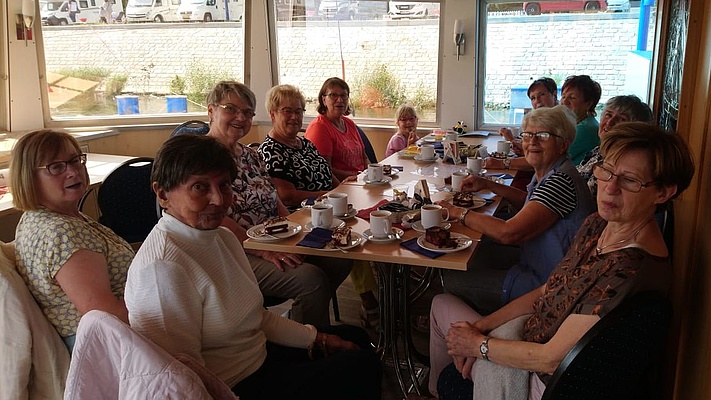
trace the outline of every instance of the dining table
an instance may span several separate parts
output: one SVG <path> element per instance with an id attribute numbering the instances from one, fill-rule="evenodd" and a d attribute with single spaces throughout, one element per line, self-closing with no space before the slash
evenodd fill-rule
<path id="1" fill-rule="evenodd" d="M 364 234 L 369 231 L 368 211 L 385 200 L 393 200 L 395 188 L 406 189 L 409 197 L 413 197 L 416 184 L 425 180 L 433 202 L 452 199 L 451 186 L 445 183 L 454 172 L 466 171 L 466 162 L 451 163 L 441 159 L 421 161 L 401 151 L 382 160 L 379 164 L 392 166 L 392 174 L 375 183 L 368 181 L 367 170 L 357 176 L 356 180 L 342 183 L 331 191 L 347 194 L 348 202 L 360 213 L 350 212 L 348 216 L 334 217 L 334 226 L 342 223 L 351 228 L 355 246 L 315 248 L 296 245 L 307 236 L 311 226 L 311 209 L 306 205 L 288 216 L 289 222 L 301 226 L 282 239 L 252 235 L 244 243 L 244 249 L 262 250 L 368 261 L 375 263 L 378 274 L 380 324 L 378 346 L 382 358 L 388 357 L 394 367 L 399 384 L 404 396 L 412 390 L 420 394 L 420 386 L 426 369 L 416 365 L 418 361 L 423 365 L 427 364 L 426 356 L 417 353 L 412 342 L 409 306 L 424 293 L 437 269 L 466 270 L 469 262 L 478 247 L 482 234 L 463 226 L 456 221 L 448 221 L 450 233 L 464 235 L 472 240 L 468 247 L 452 250 L 444 254 L 437 252 L 436 258 L 413 251 L 400 244 L 422 237 L 423 233 L 397 221 L 393 225 L 395 234 L 387 240 L 367 239 Z M 490 149 L 496 149 L 496 142 L 502 138 L 496 134 L 484 134 L 471 137 L 459 137 L 460 144 L 473 145 L 485 145 Z M 493 215 L 501 203 L 501 198 L 490 192 L 483 191 L 476 194 L 487 200 L 486 205 L 478 207 L 472 211 Z M 482 169 L 480 176 L 510 184 L 516 172 L 508 170 L 486 171 Z M 410 275 L 413 266 L 424 267 L 425 272 L 413 280 Z M 424 143 L 439 142 L 429 135 L 420 140 Z"/>

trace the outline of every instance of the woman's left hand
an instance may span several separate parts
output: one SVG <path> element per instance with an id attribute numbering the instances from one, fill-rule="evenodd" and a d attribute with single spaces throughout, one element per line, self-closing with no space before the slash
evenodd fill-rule
<path id="1" fill-rule="evenodd" d="M 325 343 L 328 353 L 332 354 L 342 350 L 354 350 L 358 349 L 358 346 L 352 342 L 341 339 L 339 336 L 335 335 L 325 334 L 321 333 L 322 337 L 321 338 L 322 342 Z"/>
<path id="2" fill-rule="evenodd" d="M 480 355 L 479 349 L 480 343 L 484 340 L 485 336 L 469 322 L 464 321 L 460 321 L 452 324 L 446 336 L 446 342 L 448 350 L 448 355 L 452 356 L 469 357 L 479 357 Z"/>
<path id="3" fill-rule="evenodd" d="M 466 357 L 454 356 L 453 358 L 455 367 L 461 375 L 463 379 L 471 379 L 471 371 L 475 360 L 477 359 L 474 357 Z"/>

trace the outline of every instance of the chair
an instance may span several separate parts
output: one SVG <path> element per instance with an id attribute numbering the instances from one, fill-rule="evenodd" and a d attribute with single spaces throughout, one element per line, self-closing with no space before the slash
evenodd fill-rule
<path id="1" fill-rule="evenodd" d="M 170 137 L 182 134 L 200 135 L 204 135 L 208 133 L 210 128 L 208 124 L 202 121 L 198 120 L 189 120 L 179 125 L 171 132 Z"/>
<path id="2" fill-rule="evenodd" d="M 130 243 L 142 242 L 159 219 L 160 211 L 156 197 L 151 187 L 150 176 L 154 158 L 140 157 L 128 161 L 121 165 L 109 174 L 98 189 L 97 202 L 100 213 L 99 222 L 110 228 L 118 235 Z"/>
<path id="3" fill-rule="evenodd" d="M 658 358 L 665 344 L 671 317 L 671 305 L 667 299 L 655 292 L 642 292 L 626 300 L 595 324 L 575 345 L 564 358 L 548 383 L 542 399 L 546 400 L 567 399 L 591 400 L 607 399 L 649 399 L 662 396 L 655 383 L 659 381 L 658 367 L 664 364 Z"/>
<path id="4" fill-rule="evenodd" d="M 372 145 L 364 131 L 360 128 L 361 127 L 356 126 L 362 140 L 364 144 L 365 150 L 365 152 L 371 164 L 372 163 L 376 163 L 378 162 Z"/>

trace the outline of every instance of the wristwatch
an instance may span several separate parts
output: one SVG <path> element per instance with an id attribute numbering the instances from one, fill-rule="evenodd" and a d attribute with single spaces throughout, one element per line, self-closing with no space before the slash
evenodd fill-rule
<path id="1" fill-rule="evenodd" d="M 488 345 L 489 341 L 491 337 L 487 336 L 480 346 L 480 351 L 483 359 L 487 361 L 490 361 L 488 355 L 489 348 Z"/>
<path id="2" fill-rule="evenodd" d="M 511 160 L 507 158 L 503 160 L 504 167 L 507 169 L 509 169 L 510 168 Z"/>

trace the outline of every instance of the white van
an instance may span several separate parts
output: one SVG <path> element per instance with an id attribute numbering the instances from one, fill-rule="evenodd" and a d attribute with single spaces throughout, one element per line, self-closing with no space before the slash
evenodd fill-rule
<path id="1" fill-rule="evenodd" d="M 182 0 L 128 0 L 126 8 L 126 22 L 166 22 L 179 21 L 178 9 Z"/>
<path id="2" fill-rule="evenodd" d="M 206 22 L 231 20 L 232 21 L 240 21 L 243 19 L 244 7 L 244 0 L 182 0 L 178 11 L 178 15 L 181 21 L 202 21 Z"/>
<path id="3" fill-rule="evenodd" d="M 403 1 L 389 1 L 389 10 L 388 14 L 389 18 L 395 20 L 404 18 L 415 19 L 419 19 L 431 17 L 439 17 L 440 11 L 440 3 L 427 3 Z"/>
<path id="4" fill-rule="evenodd" d="M 72 23 L 69 13 L 69 8 L 68 1 L 40 0 L 40 7 L 41 19 L 43 25 L 58 25 L 65 26 Z M 100 22 L 100 10 L 104 0 L 78 0 L 79 11 L 76 15 L 76 23 L 96 23 Z M 123 21 L 124 16 L 123 3 L 119 0 L 110 0 L 112 3 L 112 21 L 107 21 L 110 23 Z"/>

